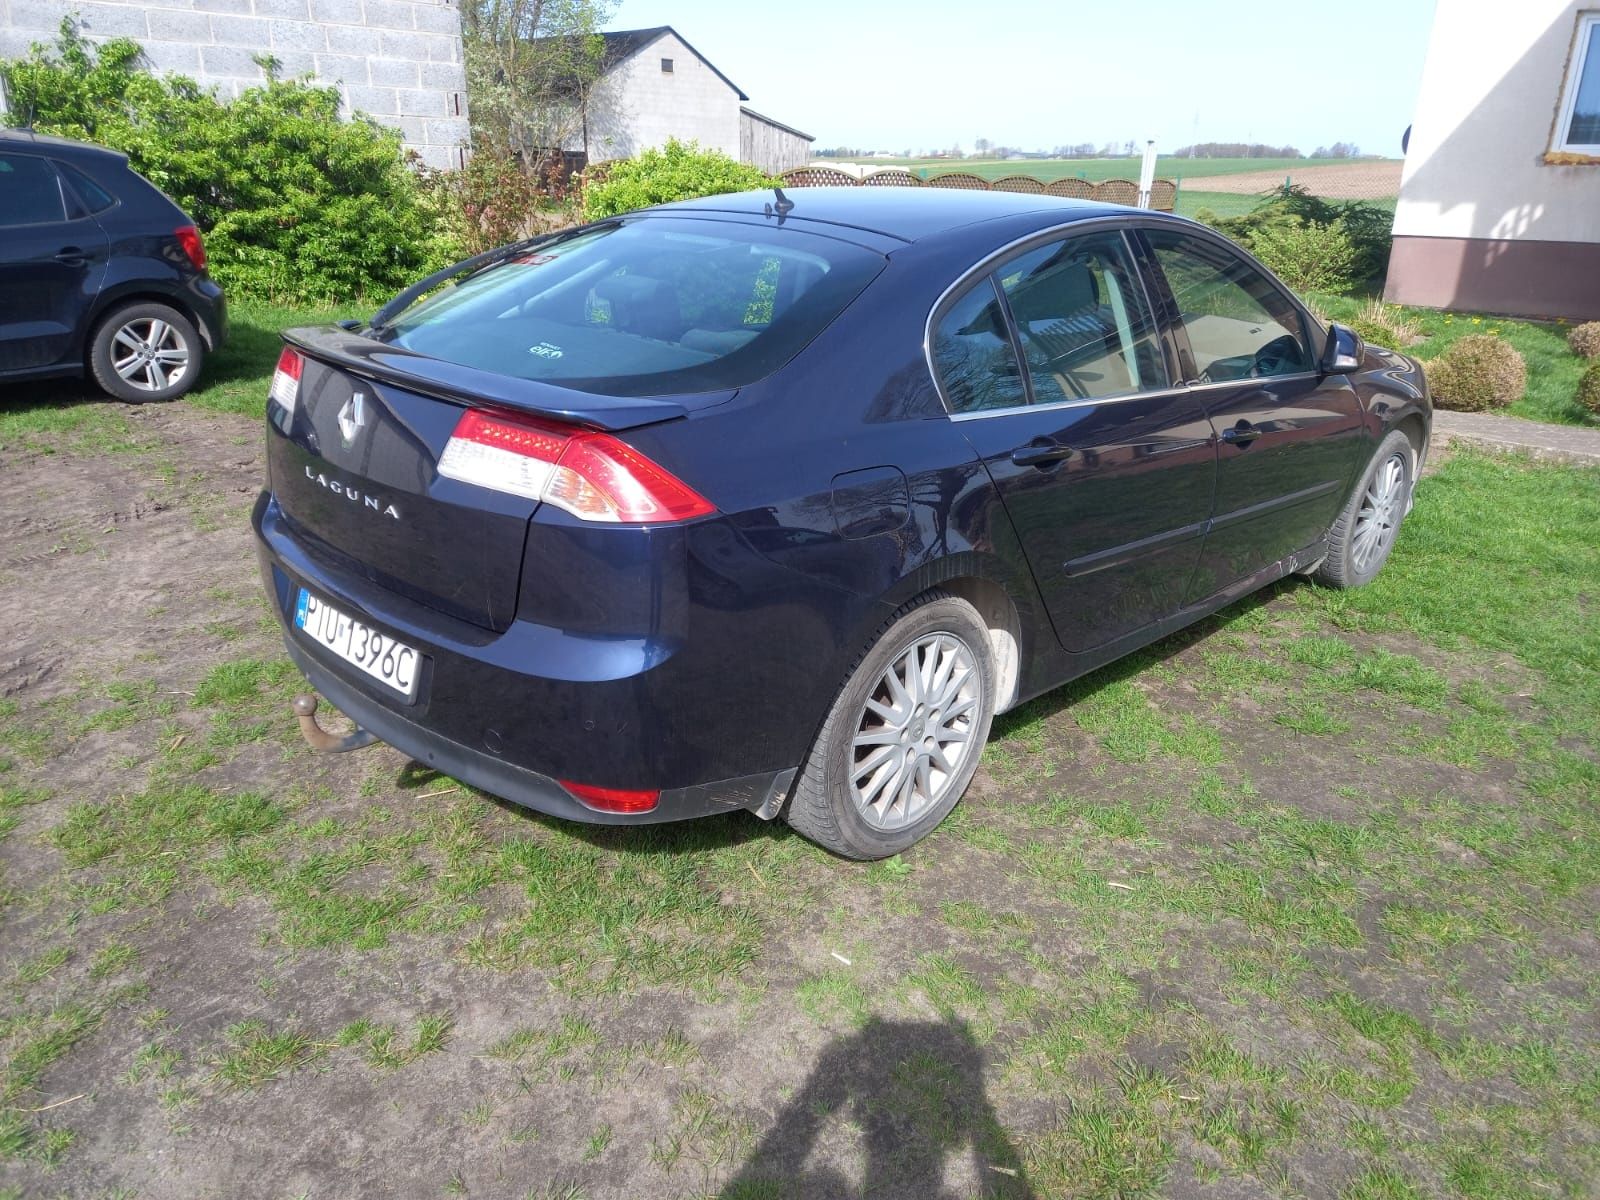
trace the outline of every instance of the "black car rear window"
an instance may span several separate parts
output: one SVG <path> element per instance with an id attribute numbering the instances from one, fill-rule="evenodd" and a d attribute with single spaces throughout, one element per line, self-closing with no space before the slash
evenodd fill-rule
<path id="1" fill-rule="evenodd" d="M 738 387 L 767 375 L 794 356 L 855 298 L 885 264 L 882 256 L 858 246 L 786 227 L 663 217 L 642 217 L 595 226 L 478 273 L 405 311 L 375 335 L 387 342 L 465 366 L 616 396 L 665 395 Z"/>
<path id="2" fill-rule="evenodd" d="M 64 175 L 70 188 L 82 202 L 88 214 L 96 214 L 113 206 L 117 201 L 102 187 L 81 170 L 69 163 L 58 162 L 57 167 Z"/>

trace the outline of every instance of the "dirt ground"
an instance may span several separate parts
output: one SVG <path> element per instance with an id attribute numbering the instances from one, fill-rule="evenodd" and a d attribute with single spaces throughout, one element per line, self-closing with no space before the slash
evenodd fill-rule
<path id="1" fill-rule="evenodd" d="M 1281 186 L 1287 176 L 1296 184 L 1306 186 L 1314 195 L 1334 199 L 1383 199 L 1398 196 L 1403 163 L 1399 161 L 1356 162 L 1311 166 L 1284 170 L 1254 171 L 1199 177 L 1184 181 L 1187 190 L 1236 194 L 1258 194 Z"/>
<path id="2" fill-rule="evenodd" d="M 1540 674 L 1510 653 L 1388 628 L 1292 582 L 1003 720 L 972 794 L 942 831 L 904 859 L 868 867 L 834 860 L 784 830 L 742 814 L 648 833 L 577 828 L 515 809 L 431 775 L 389 748 L 315 758 L 297 740 L 286 702 L 299 689 L 260 591 L 247 517 L 262 473 L 256 422 L 173 407 L 94 407 L 0 444 L 0 1065 L 0 1197 L 591 1197 L 1280 1196 L 1353 1200 L 1594 1195 L 1600 1187 L 1600 918 L 1593 847 L 1596 774 L 1593 742 L 1540 707 Z"/>

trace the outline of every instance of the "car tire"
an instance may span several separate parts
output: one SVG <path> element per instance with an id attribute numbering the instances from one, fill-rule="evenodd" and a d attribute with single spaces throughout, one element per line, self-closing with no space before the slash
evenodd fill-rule
<path id="1" fill-rule="evenodd" d="M 989 733 L 994 703 L 994 669 L 989 634 L 976 610 L 962 599 L 934 590 L 908 603 L 888 620 L 853 667 L 819 731 L 786 809 L 785 820 L 805 837 L 840 856 L 860 861 L 898 854 L 930 833 L 956 804 L 972 780 Z"/>
<path id="2" fill-rule="evenodd" d="M 1361 586 L 1371 581 L 1385 564 L 1393 547 L 1401 523 L 1410 508 L 1416 462 L 1416 450 L 1404 432 L 1392 431 L 1382 440 L 1346 504 L 1329 532 L 1327 556 L 1314 575 L 1318 581 L 1328 586 L 1341 589 Z"/>
<path id="3" fill-rule="evenodd" d="M 97 324 L 89 350 L 89 368 L 97 386 L 115 398 L 132 403 L 172 400 L 193 388 L 204 362 L 205 348 L 196 327 L 184 314 L 166 304 L 141 302 L 114 309 Z"/>

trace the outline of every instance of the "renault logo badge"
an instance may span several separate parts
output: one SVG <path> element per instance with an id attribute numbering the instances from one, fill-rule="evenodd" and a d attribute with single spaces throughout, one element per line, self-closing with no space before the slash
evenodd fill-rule
<path id="1" fill-rule="evenodd" d="M 348 399 L 339 412 L 337 419 L 344 447 L 349 449 L 365 424 L 365 398 L 362 392 L 357 391 Z"/>

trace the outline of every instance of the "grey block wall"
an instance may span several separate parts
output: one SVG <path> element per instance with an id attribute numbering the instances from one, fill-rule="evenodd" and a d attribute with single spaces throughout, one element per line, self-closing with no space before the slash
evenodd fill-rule
<path id="1" fill-rule="evenodd" d="M 83 33 L 94 41 L 126 36 L 140 42 L 153 69 L 187 75 L 230 96 L 264 78 L 253 57 L 266 53 L 279 60 L 283 76 L 310 75 L 320 83 L 338 85 L 348 113 L 359 111 L 401 131 L 405 142 L 431 167 L 448 168 L 460 165 L 468 137 L 466 84 L 459 14 L 455 0 L 0 0 L 0 58 L 26 56 L 31 43 L 52 41 L 64 16 L 76 15 Z"/>

